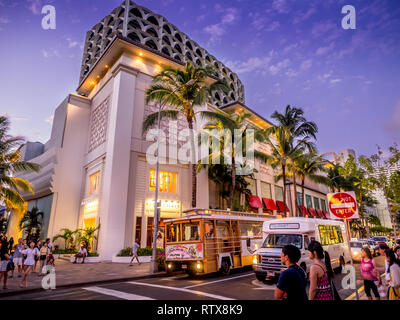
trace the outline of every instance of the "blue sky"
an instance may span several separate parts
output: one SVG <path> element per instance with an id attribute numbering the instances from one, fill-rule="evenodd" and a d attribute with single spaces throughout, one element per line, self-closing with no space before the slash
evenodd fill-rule
<path id="1" fill-rule="evenodd" d="M 237 73 L 245 86 L 246 104 L 267 119 L 276 110 L 282 111 L 287 104 L 303 108 L 307 118 L 316 122 L 319 126 L 318 145 L 320 152 L 340 151 L 345 148 L 354 148 L 358 154 L 370 155 L 376 151 L 376 143 L 385 148 L 400 141 L 400 0 L 379 0 L 375 1 L 359 0 L 237 0 L 223 1 L 165 0 L 139 0 L 138 3 L 165 17 Z M 123 1 L 121 0 L 52 0 L 0 0 L 0 38 L 1 42 L 0 59 L 1 66 L 0 87 L 2 99 L 0 114 L 8 113 L 12 121 L 12 133 L 25 136 L 28 140 L 45 142 L 49 138 L 53 111 L 69 92 L 75 92 L 78 83 L 84 39 L 87 31 Z M 57 30 L 42 30 L 41 25 L 41 8 L 46 4 L 55 5 L 57 16 Z M 341 9 L 346 3 L 356 7 L 357 30 L 344 30 L 341 26 L 342 14 Z"/>

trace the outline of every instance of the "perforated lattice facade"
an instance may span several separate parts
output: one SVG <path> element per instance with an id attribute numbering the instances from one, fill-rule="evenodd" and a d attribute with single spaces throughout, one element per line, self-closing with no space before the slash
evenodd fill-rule
<path id="1" fill-rule="evenodd" d="M 124 35 L 132 41 L 148 47 L 164 56 L 182 63 L 189 61 L 196 65 L 203 66 L 210 64 L 214 65 L 220 78 L 225 78 L 231 90 L 227 95 L 219 91 L 213 92 L 214 103 L 219 106 L 232 102 L 237 101 L 244 103 L 244 87 L 237 75 L 187 36 L 170 23 L 163 17 L 154 13 L 149 10 L 130 1 L 128 17 L 126 25 L 124 24 L 125 14 L 125 1 L 104 18 L 87 33 L 85 44 L 80 77 L 80 82 L 82 82 L 116 35 Z"/>
<path id="2" fill-rule="evenodd" d="M 90 132 L 89 147 L 89 152 L 95 149 L 106 141 L 108 121 L 109 99 L 109 97 L 96 108 L 92 111 L 91 120 Z"/>

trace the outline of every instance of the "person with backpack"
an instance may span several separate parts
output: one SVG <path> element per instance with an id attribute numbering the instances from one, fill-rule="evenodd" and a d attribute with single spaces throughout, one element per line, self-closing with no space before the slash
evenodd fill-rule
<path id="1" fill-rule="evenodd" d="M 309 293 L 309 300 L 334 300 L 334 290 L 331 283 L 331 280 L 333 276 L 333 271 L 330 262 L 330 258 L 326 251 L 324 251 L 322 246 L 319 242 L 315 241 L 311 241 L 308 248 L 309 253 L 309 257 L 313 260 L 313 264 L 310 269 L 310 273 L 309 278 L 310 282 Z"/>
<path id="2" fill-rule="evenodd" d="M 275 300 L 300 301 L 307 301 L 306 284 L 306 274 L 304 270 L 297 264 L 301 257 L 301 252 L 296 246 L 292 245 L 287 245 L 282 248 L 281 261 L 282 264 L 286 265 L 287 269 L 281 273 L 275 292 Z"/>

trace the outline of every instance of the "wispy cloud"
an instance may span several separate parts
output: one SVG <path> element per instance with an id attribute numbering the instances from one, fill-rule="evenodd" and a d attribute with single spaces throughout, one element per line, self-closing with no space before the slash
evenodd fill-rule
<path id="1" fill-rule="evenodd" d="M 218 3 L 215 7 L 216 12 L 221 13 L 221 20 L 219 23 L 207 26 L 203 30 L 210 35 L 209 43 L 213 44 L 219 42 L 221 38 L 227 31 L 228 27 L 234 23 L 238 19 L 239 11 L 235 8 L 223 8 Z"/>
<path id="2" fill-rule="evenodd" d="M 280 23 L 277 21 L 273 21 L 266 29 L 265 27 L 265 31 L 270 32 L 275 30 L 280 27 Z"/>
<path id="3" fill-rule="evenodd" d="M 294 24 L 298 24 L 306 20 L 316 12 L 316 10 L 313 6 L 312 8 L 309 8 L 307 12 L 303 13 L 301 13 L 296 17 L 294 18 L 293 23 Z"/>
<path id="4" fill-rule="evenodd" d="M 33 14 L 37 15 L 41 14 L 42 1 L 40 0 L 27 0 L 28 4 L 28 8 Z"/>
<path id="5" fill-rule="evenodd" d="M 300 70 L 302 71 L 309 70 L 307 69 L 311 68 L 312 64 L 312 60 L 310 59 L 303 61 L 300 66 Z"/>
<path id="6" fill-rule="evenodd" d="M 12 121 L 23 121 L 30 120 L 26 117 L 20 116 L 18 116 L 14 114 L 5 113 L 1 113 L 0 116 L 4 116 L 8 118 Z"/>
<path id="7" fill-rule="evenodd" d="M 1 17 L 0 18 L 0 24 L 7 24 L 11 22 L 11 20 L 7 17 L 3 16 Z"/>
<path id="8" fill-rule="evenodd" d="M 276 64 L 269 67 L 269 73 L 270 71 L 271 75 L 275 75 L 279 73 L 282 70 L 288 67 L 290 62 L 290 60 L 288 59 L 284 59 Z"/>
<path id="9" fill-rule="evenodd" d="M 329 46 L 320 47 L 316 50 L 316 54 L 317 56 L 322 55 L 324 55 L 332 51 L 335 46 L 335 43 L 333 42 L 328 45 Z"/>
<path id="10" fill-rule="evenodd" d="M 66 37 L 66 39 L 68 43 L 68 48 L 72 48 L 80 44 L 76 41 L 75 41 L 68 37 L 67 39 Z"/>
<path id="11" fill-rule="evenodd" d="M 289 6 L 286 0 L 273 0 L 272 4 L 272 8 L 276 10 L 277 12 L 282 13 L 287 13 L 291 10 L 289 10 Z"/>
<path id="12" fill-rule="evenodd" d="M 332 84 L 338 83 L 342 81 L 342 79 L 337 78 L 335 79 L 331 79 L 330 82 Z"/>
<path id="13" fill-rule="evenodd" d="M 232 62 L 228 61 L 226 64 L 227 66 L 237 73 L 257 72 L 261 71 L 266 70 L 271 60 L 271 56 L 266 56 L 268 57 L 252 57 L 245 61 L 238 61 Z"/>
<path id="14" fill-rule="evenodd" d="M 50 116 L 45 119 L 45 123 L 46 122 L 50 124 L 52 124 L 54 119 L 54 115 L 52 115 Z"/>

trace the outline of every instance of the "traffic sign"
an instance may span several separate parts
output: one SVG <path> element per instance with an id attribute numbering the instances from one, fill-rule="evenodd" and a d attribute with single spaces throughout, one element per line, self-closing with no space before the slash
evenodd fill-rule
<path id="1" fill-rule="evenodd" d="M 356 198 L 354 190 L 345 192 L 331 193 L 327 195 L 328 199 L 328 205 L 330 213 L 330 219 L 358 219 L 359 217 Z"/>

